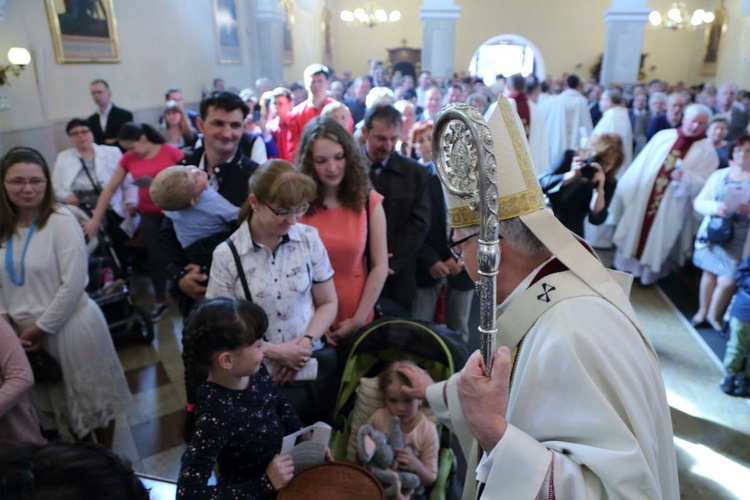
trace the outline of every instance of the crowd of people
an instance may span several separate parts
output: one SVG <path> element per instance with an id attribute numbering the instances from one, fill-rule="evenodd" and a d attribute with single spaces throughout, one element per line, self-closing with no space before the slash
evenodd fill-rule
<path id="1" fill-rule="evenodd" d="M 261 77 L 253 89 L 227 90 L 220 78 L 203 94 L 198 111 L 186 109 L 180 89 L 168 88 L 159 124 L 134 123 L 132 113 L 113 104 L 109 83 L 95 79 L 89 87 L 98 110 L 87 119 L 73 118 L 65 128 L 73 146 L 59 154 L 52 170 L 39 152 L 27 147 L 12 148 L 0 160 L 0 248 L 5 264 L 0 273 L 0 440 L 37 443 L 60 438 L 86 439 L 92 433 L 106 446 L 111 440 L 114 418 L 130 397 L 104 316 L 86 293 L 87 243 L 104 231 L 124 269 L 134 262 L 130 240 L 136 227 L 145 247 L 154 300 L 152 319 L 157 322 L 169 308 L 169 289 L 186 324 L 182 342 L 188 410 L 193 424 L 179 480 L 179 497 L 200 499 L 213 492 L 251 498 L 269 497 L 292 479 L 289 457 L 279 454 L 280 437 L 332 414 L 331 395 L 356 332 L 380 315 L 444 323 L 467 343 L 477 267 L 460 248 L 476 246 L 477 231 L 451 224 L 452 201 L 444 195 L 431 150 L 433 122 L 444 104 L 463 102 L 488 121 L 497 113 L 513 113 L 527 142 L 529 157 L 549 207 L 565 228 L 595 248 L 615 248 L 615 266 L 650 285 L 690 259 L 701 269 L 700 308 L 692 322 L 719 328 L 738 285 L 721 389 L 728 394 L 749 395 L 748 336 L 750 173 L 749 96 L 730 84 L 689 89 L 657 80 L 624 88 L 606 88 L 571 75 L 540 82 L 533 77 L 499 75 L 491 85 L 466 75 L 439 82 L 427 70 L 418 75 L 387 74 L 380 63 L 367 76 L 338 78 L 324 65 L 307 67 L 301 85 L 278 87 Z M 400 364 L 384 377 L 385 411 L 376 421 L 401 411 L 407 436 L 424 419 L 398 409 L 425 399 L 438 408 L 418 368 Z M 532 271 L 557 253 L 554 247 L 514 246 L 524 232 L 507 223 L 501 230 L 509 263 L 518 252 L 519 271 Z M 396 467 L 413 472 L 429 487 L 435 476 L 434 442 L 425 447 L 417 442 Z M 62 370 L 61 381 L 31 384 L 31 356 L 48 355 Z M 507 430 L 479 443 L 488 455 Z M 206 483 L 216 463 L 221 473 L 215 487 Z M 80 223 L 69 207 L 83 210 L 87 219 Z M 531 399 L 518 413 L 536 411 Z M 646 403 L 655 408 L 662 404 L 657 395 Z M 534 382 L 531 376 L 517 380 L 520 387 Z M 639 427 L 639 442 L 651 432 Z M 468 371 L 482 369 L 473 358 Z M 482 434 L 469 418 L 474 435 Z"/>

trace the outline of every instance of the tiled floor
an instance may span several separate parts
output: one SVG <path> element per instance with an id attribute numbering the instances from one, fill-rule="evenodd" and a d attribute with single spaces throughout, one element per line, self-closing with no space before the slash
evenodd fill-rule
<path id="1" fill-rule="evenodd" d="M 717 385 L 721 374 L 719 361 L 702 343 L 699 338 L 656 287 L 644 288 L 636 286 L 633 290 L 632 299 L 643 325 L 659 354 L 672 413 L 679 468 L 682 499 L 750 498 L 750 401 L 727 396 L 720 392 Z M 146 346 L 131 342 L 118 342 L 118 350 L 134 398 L 117 421 L 114 451 L 129 458 L 137 471 L 174 480 L 178 474 L 181 455 L 185 447 L 181 436 L 185 395 L 180 353 L 181 335 L 181 321 L 174 308 L 157 324 L 156 337 L 152 345 Z"/>

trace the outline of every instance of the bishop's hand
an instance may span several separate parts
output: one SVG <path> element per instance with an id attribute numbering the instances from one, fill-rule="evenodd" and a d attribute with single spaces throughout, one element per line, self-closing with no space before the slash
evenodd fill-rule
<path id="1" fill-rule="evenodd" d="M 492 369 L 489 377 L 485 374 L 484 363 L 478 350 L 474 352 L 461 372 L 457 382 L 458 395 L 463 413 L 472 433 L 483 450 L 488 453 L 495 447 L 504 434 L 508 424 L 506 418 L 510 382 L 511 366 L 510 350 L 506 347 L 500 347 L 493 356 Z"/>

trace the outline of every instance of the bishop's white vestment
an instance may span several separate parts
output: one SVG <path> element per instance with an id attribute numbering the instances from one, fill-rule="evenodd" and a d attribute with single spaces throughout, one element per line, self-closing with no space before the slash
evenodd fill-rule
<path id="1" fill-rule="evenodd" d="M 529 275 L 499 308 L 497 346 L 507 345 L 515 355 L 507 412 L 508 430 L 493 450 L 484 455 L 476 471 L 476 479 L 483 483 L 481 499 L 517 499 L 550 498 L 550 492 L 558 499 L 631 498 L 650 498 L 679 499 L 679 490 L 671 420 L 656 353 L 650 343 L 630 317 L 620 310 L 631 306 L 603 298 L 570 271 L 557 272 L 530 283 L 548 261 Z M 477 446 L 463 418 L 456 388 L 457 374 L 450 379 L 430 386 L 427 392 L 428 401 L 438 417 L 456 433 L 469 460 L 477 455 Z M 474 498 L 475 484 L 469 476 L 463 499 Z M 627 293 L 633 278 L 614 272 Z"/>

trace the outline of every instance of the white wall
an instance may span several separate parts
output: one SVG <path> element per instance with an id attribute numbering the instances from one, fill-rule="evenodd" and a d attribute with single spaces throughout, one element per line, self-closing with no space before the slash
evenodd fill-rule
<path id="1" fill-rule="evenodd" d="M 186 102 L 199 102 L 201 89 L 209 85 L 215 76 L 224 77 L 228 85 L 239 87 L 251 86 L 256 76 L 251 58 L 251 24 L 247 22 L 249 1 L 238 0 L 240 20 L 240 38 L 243 49 L 243 63 L 236 65 L 217 64 L 213 27 L 212 2 L 208 0 L 113 0 L 120 44 L 120 64 L 60 64 L 56 62 L 44 0 L 11 0 L 5 6 L 5 21 L 0 21 L 0 64 L 5 64 L 5 55 L 9 46 L 25 46 L 32 53 L 32 63 L 19 78 L 13 78 L 10 86 L 0 87 L 0 94 L 10 97 L 11 109 L 0 111 L 0 153 L 9 147 L 24 144 L 42 149 L 48 157 L 69 144 L 60 129 L 72 116 L 89 116 L 95 109 L 89 93 L 89 81 L 102 77 L 110 83 L 114 103 L 133 111 L 139 120 L 152 120 L 164 101 L 163 91 L 170 86 L 182 87 Z"/>

